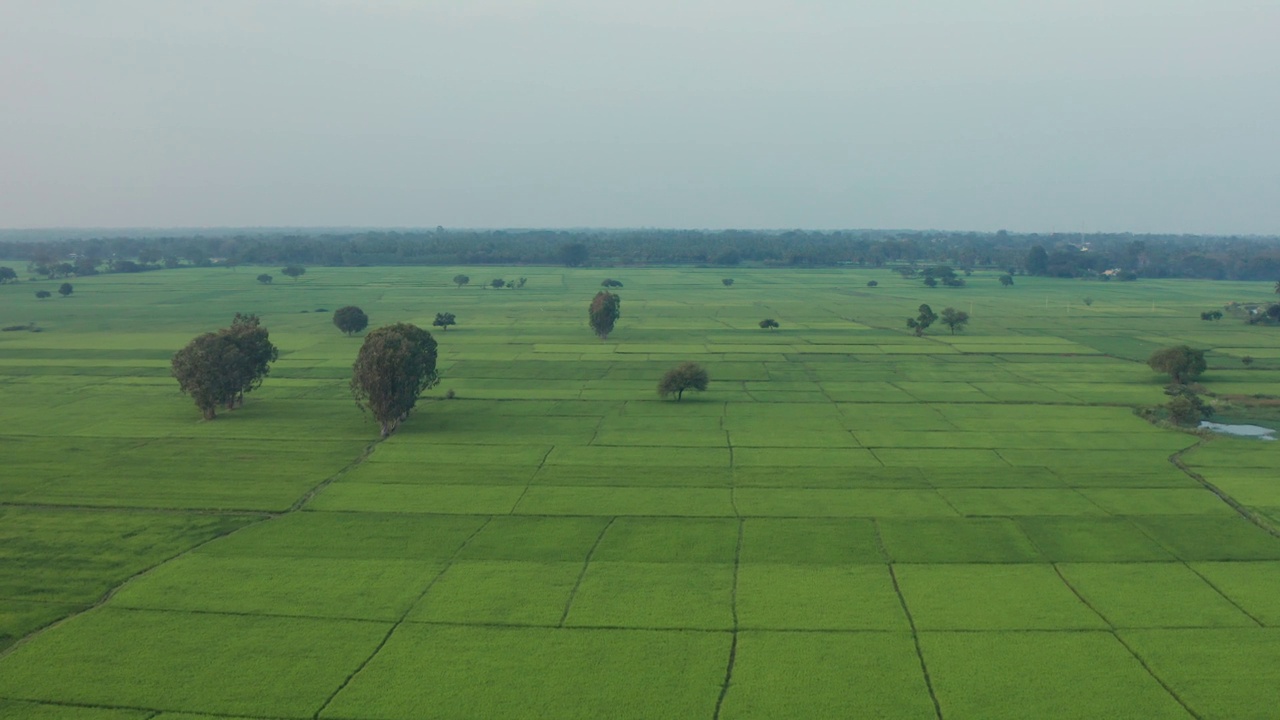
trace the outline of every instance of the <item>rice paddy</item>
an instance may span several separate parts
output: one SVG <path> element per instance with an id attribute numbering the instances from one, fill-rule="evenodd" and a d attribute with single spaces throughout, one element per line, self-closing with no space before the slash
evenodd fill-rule
<path id="1" fill-rule="evenodd" d="M 1152 349 L 1181 342 L 1212 349 L 1202 384 L 1220 396 L 1280 395 L 1280 337 L 1274 328 L 1199 320 L 1200 311 L 1269 297 L 1269 284 L 1188 281 L 1088 282 L 1019 277 L 1013 289 L 978 271 L 964 290 L 930 289 L 881 270 L 505 269 L 529 282 L 512 291 L 453 286 L 455 273 L 499 277 L 504 268 L 311 268 L 300 280 L 258 285 L 255 268 L 170 271 L 77 279 L 74 296 L 36 302 L 27 284 L 0 286 L 0 326 L 35 322 L 43 331 L 0 334 L 0 717 L 99 720 L 232 718 L 378 720 L 475 717 L 1269 718 L 1280 704 L 1280 449 L 1273 442 L 1189 434 L 1148 424 L 1132 408 L 1163 403 L 1165 380 L 1144 364 Z M 340 334 L 327 311 L 352 303 L 366 310 L 372 327 L 404 320 L 428 328 L 437 311 L 456 313 L 458 324 L 437 337 L 442 381 L 389 440 L 351 401 L 346 382 L 361 339 Z M 227 325 L 234 312 L 258 313 L 282 352 L 269 377 L 241 408 L 207 423 L 167 373 L 170 355 L 199 333 Z M 604 342 L 587 328 L 586 307 L 605 275 L 622 280 L 622 319 Z M 665 402 L 654 391 L 662 373 L 684 360 L 703 364 L 712 379 L 708 391 Z M 937 326 L 918 339 L 904 325 L 921 302 L 970 312 L 970 327 L 954 335 Z"/>

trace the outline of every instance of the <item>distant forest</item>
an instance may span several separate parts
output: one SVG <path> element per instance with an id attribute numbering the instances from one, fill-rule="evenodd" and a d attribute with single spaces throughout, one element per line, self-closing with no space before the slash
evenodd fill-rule
<path id="1" fill-rule="evenodd" d="M 652 264 L 733 267 L 912 267 L 939 263 L 963 269 L 995 268 L 1008 273 L 1062 277 L 1189 278 L 1275 281 L 1280 278 L 1280 238 L 1113 234 L 1038 234 L 926 231 L 598 230 L 317 230 L 175 231 L 171 236 L 151 229 L 124 236 L 92 236 L 89 231 L 5 231 L 0 234 L 0 258 L 26 261 L 28 274 L 46 277 L 212 266 L 263 265 L 348 266 L 435 265 L 458 266 L 494 265 L 639 266 Z"/>

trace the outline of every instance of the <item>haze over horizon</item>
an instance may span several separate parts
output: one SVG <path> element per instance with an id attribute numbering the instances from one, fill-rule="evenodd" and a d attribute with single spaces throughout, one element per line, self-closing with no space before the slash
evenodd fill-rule
<path id="1" fill-rule="evenodd" d="M 659 0 L 642 4 L 575 0 L 474 0 L 463 2 L 312 0 L 162 2 L 158 0 L 8 0 L 0 15 L 0 228 L 385 227 L 928 228 L 987 231 L 1280 234 L 1280 93 L 1280 4 L 1259 0 L 897 1 Z"/>

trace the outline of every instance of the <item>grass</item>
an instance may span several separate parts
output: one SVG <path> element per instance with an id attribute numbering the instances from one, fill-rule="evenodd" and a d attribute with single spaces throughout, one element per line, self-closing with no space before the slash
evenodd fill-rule
<path id="1" fill-rule="evenodd" d="M 1273 329 L 1198 320 L 1222 298 L 1270 298 L 1270 284 L 1151 281 L 1106 284 L 1022 277 L 1007 291 L 981 270 L 963 290 L 929 289 L 880 270 L 737 270 L 731 291 L 713 268 L 626 269 L 622 319 L 606 343 L 590 335 L 583 312 L 604 274 L 592 268 L 312 268 L 299 281 L 259 287 L 252 268 L 81 278 L 71 299 L 35 303 L 29 283 L 0 286 L 0 325 L 39 323 L 45 332 L 0 335 L 0 718 L 209 720 L 214 717 L 382 719 L 434 717 L 938 717 L 949 717 L 1251 717 L 1278 707 L 1280 448 L 1271 443 L 1199 436 L 1150 425 L 1132 411 L 1167 399 L 1144 359 L 1155 347 L 1183 343 L 1212 348 L 1202 385 L 1223 396 L 1268 393 L 1280 379 Z M 441 382 L 393 437 L 378 442 L 376 425 L 352 403 L 346 383 L 360 337 L 344 337 L 318 309 L 356 303 L 374 326 L 454 312 L 460 324 L 439 337 Z M 167 374 L 170 355 L 196 334 L 226 325 L 235 312 L 260 313 L 282 356 L 244 407 L 205 423 Z M 969 310 L 968 331 L 913 337 L 903 323 L 921 302 Z M 712 385 L 678 403 L 657 398 L 657 378 L 682 360 L 704 364 Z M 456 273 L 530 277 L 518 292 L 453 287 Z M 755 327 L 763 316 L 783 323 L 775 332 Z"/>

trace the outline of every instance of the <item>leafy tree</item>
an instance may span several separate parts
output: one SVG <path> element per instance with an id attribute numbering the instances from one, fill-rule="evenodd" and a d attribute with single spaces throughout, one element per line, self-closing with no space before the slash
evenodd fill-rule
<path id="1" fill-rule="evenodd" d="M 1082 299 L 1083 303 L 1087 306 L 1092 306 L 1093 302 L 1094 302 L 1093 298 L 1087 296 Z"/>
<path id="2" fill-rule="evenodd" d="M 346 306 L 340 308 L 333 313 L 332 322 L 338 329 L 349 336 L 365 329 L 368 325 L 368 316 L 362 309 L 356 306 Z"/>
<path id="3" fill-rule="evenodd" d="M 763 329 L 774 329 L 780 327 L 779 323 L 775 320 L 771 318 L 767 318 L 760 321 L 758 326 Z"/>
<path id="4" fill-rule="evenodd" d="M 589 324 L 595 334 L 602 340 L 606 339 L 609 334 L 614 328 L 616 322 L 620 315 L 620 297 L 607 291 L 601 291 L 596 294 L 589 308 Z"/>
<path id="5" fill-rule="evenodd" d="M 1223 317 L 1223 313 L 1218 310 L 1209 311 L 1200 313 L 1200 318 L 1205 321 L 1214 321 L 1219 320 Z"/>
<path id="6" fill-rule="evenodd" d="M 601 284 L 602 287 L 611 288 L 619 288 L 623 287 L 623 282 L 610 278 L 606 278 Z"/>
<path id="7" fill-rule="evenodd" d="M 273 276 L 264 273 L 257 276 L 257 281 L 263 284 L 271 284 L 273 281 Z"/>
<path id="8" fill-rule="evenodd" d="M 454 313 L 445 312 L 437 313 L 432 326 L 440 327 L 442 330 L 447 331 L 448 327 L 456 324 L 456 319 Z"/>
<path id="9" fill-rule="evenodd" d="M 734 278 L 722 278 L 722 284 L 726 287 L 731 287 L 734 283 Z"/>
<path id="10" fill-rule="evenodd" d="M 0 266 L 0 284 L 11 282 L 16 282 L 18 278 L 16 271 L 10 267 Z"/>
<path id="11" fill-rule="evenodd" d="M 354 397 L 361 408 L 370 412 L 380 426 L 382 438 L 389 436 L 413 409 L 420 394 L 439 380 L 436 370 L 437 354 L 437 343 L 428 332 L 408 323 L 398 323 L 376 329 L 367 335 L 353 367 L 353 375 L 350 385 Z"/>
<path id="12" fill-rule="evenodd" d="M 939 317 L 932 310 L 928 304 L 921 304 L 918 309 L 918 314 L 916 318 L 909 318 L 907 321 L 907 327 L 914 329 L 915 336 L 922 336 L 924 332 Z"/>
<path id="13" fill-rule="evenodd" d="M 940 282 L 949 287 L 962 287 L 966 284 L 963 279 L 958 277 L 954 269 L 949 266 L 942 265 L 940 266 L 926 268 L 923 272 L 924 280 L 924 284 L 929 287 L 934 287 Z"/>
<path id="14" fill-rule="evenodd" d="M 237 313 L 230 328 L 224 331 L 240 353 L 242 362 L 229 370 L 237 383 L 237 392 L 233 399 L 236 404 L 243 404 L 243 395 L 260 386 L 264 378 L 269 374 L 270 364 L 278 359 L 278 349 L 270 342 L 268 330 L 261 326 L 258 315 Z M 229 403 L 228 410 L 234 406 Z"/>
<path id="15" fill-rule="evenodd" d="M 1149 357 L 1147 363 L 1152 370 L 1169 374 L 1174 384 L 1183 384 L 1187 381 L 1191 380 L 1203 373 L 1207 366 L 1203 350 L 1196 350 L 1184 345 L 1164 348 L 1156 351 Z"/>
<path id="16" fill-rule="evenodd" d="M 866 283 L 867 288 L 868 287 L 878 287 L 878 281 L 874 280 L 871 280 Z"/>
<path id="17" fill-rule="evenodd" d="M 516 285 L 517 288 L 522 288 L 527 284 L 528 278 L 526 277 L 520 277 Z"/>
<path id="18" fill-rule="evenodd" d="M 207 421 L 214 419 L 217 407 L 222 404 L 229 410 L 242 403 L 244 394 L 258 387 L 269 372 L 270 366 L 278 357 L 278 349 L 270 342 L 267 330 L 261 326 L 258 316 L 237 314 L 230 328 L 200 335 L 175 355 L 171 363 L 172 374 L 178 381 L 183 392 L 191 396 Z"/>
<path id="19" fill-rule="evenodd" d="M 515 281 L 508 281 L 505 283 L 505 287 L 509 289 L 513 289 L 517 286 L 516 285 Z"/>
<path id="20" fill-rule="evenodd" d="M 35 296 L 39 299 L 45 299 L 51 297 L 51 293 L 46 290 L 35 291 Z"/>
<path id="21" fill-rule="evenodd" d="M 589 251 L 584 243 L 567 243 L 561 247 L 559 251 L 561 262 L 568 267 L 577 267 L 585 265 L 589 258 Z"/>
<path id="22" fill-rule="evenodd" d="M 282 274 L 292 278 L 296 281 L 297 278 L 305 274 L 306 274 L 306 268 L 298 265 L 289 265 L 281 270 Z"/>
<path id="23" fill-rule="evenodd" d="M 1165 391 L 1173 397 L 1165 406 L 1169 413 L 1171 420 L 1180 425 L 1188 425 L 1197 424 L 1202 420 L 1210 418 L 1214 414 L 1214 409 L 1203 401 L 1197 394 L 1184 386 L 1177 386 Z"/>
<path id="24" fill-rule="evenodd" d="M 1008 288 L 1014 285 L 1014 278 L 1009 274 L 1004 274 L 999 277 L 999 281 L 1002 287 Z"/>
<path id="25" fill-rule="evenodd" d="M 1048 267 L 1049 261 L 1048 254 L 1044 247 L 1039 245 L 1035 245 L 1029 251 L 1026 260 L 1026 270 L 1028 274 L 1035 275 L 1044 275 L 1048 274 Z"/>
<path id="26" fill-rule="evenodd" d="M 59 294 L 64 297 L 68 297 L 73 293 L 74 289 L 72 284 L 64 282 L 59 286 L 58 291 Z"/>
<path id="27" fill-rule="evenodd" d="M 453 282 L 460 288 L 466 285 L 471 281 L 468 275 L 462 274 L 458 274 L 453 277 Z"/>
<path id="28" fill-rule="evenodd" d="M 206 421 L 215 419 L 218 406 L 234 401 L 237 388 L 233 376 L 224 370 L 242 363 L 238 348 L 230 342 L 223 332 L 201 334 L 173 356 L 171 363 L 171 373 L 179 383 L 182 392 L 192 398 Z"/>
<path id="29" fill-rule="evenodd" d="M 684 362 L 665 373 L 658 385 L 658 393 L 661 397 L 666 398 L 674 394 L 679 402 L 682 398 L 683 392 L 687 390 L 705 391 L 709 383 L 707 371 L 698 364 L 691 362 Z"/>
<path id="30" fill-rule="evenodd" d="M 490 286 L 496 289 L 500 289 L 506 287 L 506 281 L 501 278 L 495 278 L 490 282 Z"/>
<path id="31" fill-rule="evenodd" d="M 963 330 L 970 318 L 967 312 L 948 307 L 943 310 L 941 314 L 941 322 L 949 327 L 952 335 L 954 335 L 957 329 Z"/>

